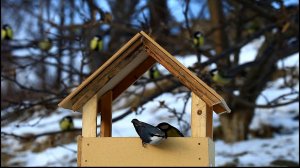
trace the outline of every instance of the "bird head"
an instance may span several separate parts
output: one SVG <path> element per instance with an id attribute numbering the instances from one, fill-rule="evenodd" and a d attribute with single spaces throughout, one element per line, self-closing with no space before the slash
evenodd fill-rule
<path id="1" fill-rule="evenodd" d="M 203 36 L 203 33 L 199 31 L 198 31 L 194 33 L 194 37 L 197 38 L 201 38 L 199 37 Z"/>
<path id="2" fill-rule="evenodd" d="M 158 123 L 157 127 L 162 130 L 165 131 L 170 129 L 171 128 L 170 124 L 166 123 L 167 122 L 163 122 L 159 124 Z"/>
<path id="3" fill-rule="evenodd" d="M 48 42 L 52 42 L 52 40 L 48 37 L 48 38 L 43 39 Z"/>
<path id="4" fill-rule="evenodd" d="M 134 119 L 130 122 L 132 122 L 134 126 L 141 126 L 142 124 L 139 120 L 135 119 Z"/>
<path id="5" fill-rule="evenodd" d="M 102 40 L 102 36 L 101 35 L 97 35 L 93 37 L 95 38 L 94 39 L 98 40 Z"/>
<path id="6" fill-rule="evenodd" d="M 11 29 L 10 25 L 6 24 L 4 26 L 3 24 L 3 29 L 8 30 L 6 29 Z"/>
<path id="7" fill-rule="evenodd" d="M 63 119 L 68 121 L 70 122 L 73 122 L 73 120 L 71 116 L 67 116 Z"/>

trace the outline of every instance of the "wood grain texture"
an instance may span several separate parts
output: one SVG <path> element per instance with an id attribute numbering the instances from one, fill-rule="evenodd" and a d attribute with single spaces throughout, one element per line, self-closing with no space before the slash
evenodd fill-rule
<path id="1" fill-rule="evenodd" d="M 98 100 L 97 96 L 95 96 L 90 99 L 89 100 L 83 107 L 82 122 L 82 136 L 85 137 L 96 137 L 96 126 L 97 112 L 97 108 Z"/>
<path id="2" fill-rule="evenodd" d="M 191 125 L 192 137 L 210 137 L 212 140 L 213 138 L 213 133 L 212 116 L 213 112 L 211 107 L 210 107 L 194 93 L 192 93 L 192 98 Z"/>
<path id="3" fill-rule="evenodd" d="M 123 167 L 140 166 L 166 166 L 170 167 L 189 166 L 210 166 L 210 161 L 213 156 L 213 149 L 210 149 L 213 142 L 209 143 L 212 139 L 208 138 L 204 138 L 170 137 L 158 145 L 147 145 L 145 149 L 142 145 L 140 138 L 108 137 L 104 137 L 102 138 L 82 138 L 82 143 L 81 166 L 119 166 Z"/>
<path id="4" fill-rule="evenodd" d="M 147 59 L 143 62 L 135 69 L 128 74 L 119 84 L 114 87 L 113 92 L 113 100 L 115 99 L 124 91 L 130 86 L 138 79 L 140 78 L 140 76 L 144 74 L 156 61 L 151 57 L 147 57 Z"/>
<path id="5" fill-rule="evenodd" d="M 80 136 L 77 136 L 77 166 L 80 167 L 81 167 L 81 161 L 82 155 L 81 157 L 82 151 L 81 147 L 82 145 L 82 136 L 78 135 Z"/>
<path id="6" fill-rule="evenodd" d="M 109 91 L 103 95 L 100 99 L 101 109 L 101 127 L 100 136 L 103 137 L 111 137 L 112 129 L 112 98 L 113 92 L 111 91 Z"/>

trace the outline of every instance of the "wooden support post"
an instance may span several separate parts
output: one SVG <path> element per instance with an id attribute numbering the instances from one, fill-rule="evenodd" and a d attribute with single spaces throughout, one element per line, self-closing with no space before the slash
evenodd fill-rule
<path id="1" fill-rule="evenodd" d="M 82 136 L 85 137 L 96 137 L 96 128 L 97 110 L 97 101 L 98 103 L 97 95 L 96 95 L 90 99 L 83 107 L 82 120 Z"/>
<path id="2" fill-rule="evenodd" d="M 78 135 L 80 136 L 77 136 L 77 166 L 80 167 L 81 167 L 81 163 L 82 151 L 82 136 Z"/>
<path id="3" fill-rule="evenodd" d="M 100 136 L 103 137 L 111 137 L 112 127 L 112 91 L 110 90 L 104 94 L 100 99 L 101 109 L 101 127 Z"/>
<path id="4" fill-rule="evenodd" d="M 213 139 L 213 133 L 212 118 L 213 112 L 212 107 L 209 107 L 204 101 L 199 98 L 196 94 L 192 93 L 192 117 L 191 125 L 192 137 L 211 137 L 209 138 Z"/>

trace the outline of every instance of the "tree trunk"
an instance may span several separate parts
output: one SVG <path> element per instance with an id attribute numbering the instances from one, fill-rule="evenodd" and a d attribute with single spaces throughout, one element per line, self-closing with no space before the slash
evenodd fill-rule
<path id="1" fill-rule="evenodd" d="M 220 116 L 220 120 L 224 137 L 223 137 L 226 142 L 233 142 L 247 139 L 247 135 L 249 130 L 249 126 L 252 120 L 254 113 L 254 109 L 255 108 L 236 103 L 233 103 L 233 97 L 230 95 L 233 95 L 233 89 L 230 90 L 232 91 L 226 92 L 218 90 L 217 92 L 223 97 L 229 106 L 233 111 L 229 114 L 224 114 Z M 216 0 L 209 0 L 208 5 L 210 10 L 212 27 L 218 27 L 213 34 L 215 50 L 217 55 L 220 54 L 228 48 L 228 41 L 227 34 L 224 28 L 225 16 L 224 18 L 222 1 Z M 229 57 L 226 57 L 217 62 L 218 69 L 226 69 L 232 66 Z M 256 100 L 256 96 L 255 98 L 250 100 Z"/>
<path id="2" fill-rule="evenodd" d="M 252 119 L 254 115 L 254 109 L 253 107 L 249 108 L 250 107 L 240 104 L 235 105 L 237 106 L 230 107 L 235 110 L 232 113 L 223 115 L 220 116 L 220 121 L 222 126 L 223 136 L 224 141 L 229 142 L 234 142 L 242 140 L 246 140 L 249 132 L 249 126 L 251 123 Z"/>

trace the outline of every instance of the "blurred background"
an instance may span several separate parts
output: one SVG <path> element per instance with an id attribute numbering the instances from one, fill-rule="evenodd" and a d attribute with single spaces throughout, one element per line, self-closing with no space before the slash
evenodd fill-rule
<path id="1" fill-rule="evenodd" d="M 224 98 L 233 113 L 213 116 L 216 159 L 216 166 L 299 166 L 299 3 L 295 0 L 145 0 L 104 0 L 100 1 L 90 0 L 1 0 L 1 166 L 76 166 L 77 152 L 76 136 L 81 135 L 81 113 L 59 108 L 57 104 L 69 94 L 92 73 L 108 59 L 123 45 L 138 32 L 143 30 Z M 158 63 L 146 73 L 113 102 L 113 137 L 129 137 L 137 135 L 131 122 L 133 118 L 155 125 L 164 121 L 170 123 L 182 131 L 185 136 L 190 136 L 191 93 Z M 74 127 L 60 127 L 65 116 L 71 116 Z M 89 46 L 97 34 L 99 38 L 96 47 Z M 98 126 L 100 123 L 100 116 L 98 116 Z"/>

